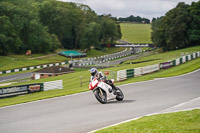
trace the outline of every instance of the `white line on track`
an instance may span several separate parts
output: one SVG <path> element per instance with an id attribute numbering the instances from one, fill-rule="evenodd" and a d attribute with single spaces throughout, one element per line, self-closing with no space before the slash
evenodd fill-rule
<path id="1" fill-rule="evenodd" d="M 183 106 L 186 104 L 190 103 L 194 101 L 198 101 L 196 100 L 200 101 L 200 97 L 193 99 L 186 102 L 181 103 L 179 104 L 166 109 L 165 110 L 154 113 L 149 114 L 134 118 L 127 120 L 114 124 L 104 127 L 88 132 L 89 133 L 93 133 L 102 129 L 104 129 L 115 126 L 125 123 L 139 119 L 145 116 L 149 116 L 161 114 L 173 113 L 183 111 L 188 111 L 196 109 L 200 109 L 200 106 L 191 108 L 183 109 L 171 111 L 169 110 L 171 109 Z"/>

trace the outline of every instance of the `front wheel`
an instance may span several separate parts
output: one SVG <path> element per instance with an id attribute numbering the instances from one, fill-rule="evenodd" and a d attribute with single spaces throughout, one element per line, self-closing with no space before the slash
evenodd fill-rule
<path id="1" fill-rule="evenodd" d="M 101 88 L 97 88 L 99 89 L 94 90 L 94 94 L 96 98 L 99 102 L 103 104 L 107 103 L 107 96 L 105 90 L 104 92 Z"/>
<path id="2" fill-rule="evenodd" d="M 118 88 L 117 89 L 117 93 L 116 100 L 118 101 L 122 101 L 124 99 L 124 95 L 122 91 Z"/>

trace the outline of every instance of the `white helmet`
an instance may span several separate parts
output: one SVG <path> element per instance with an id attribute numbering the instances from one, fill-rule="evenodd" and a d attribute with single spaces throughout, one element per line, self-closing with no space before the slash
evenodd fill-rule
<path id="1" fill-rule="evenodd" d="M 93 76 L 97 73 L 97 69 L 95 68 L 93 68 L 90 70 L 91 76 Z"/>

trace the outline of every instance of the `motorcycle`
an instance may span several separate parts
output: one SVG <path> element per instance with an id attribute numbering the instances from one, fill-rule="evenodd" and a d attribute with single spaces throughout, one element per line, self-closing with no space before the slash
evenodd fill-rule
<path id="1" fill-rule="evenodd" d="M 102 79 L 97 79 L 96 77 L 90 82 L 89 87 L 89 89 L 92 90 L 96 98 L 99 102 L 103 104 L 108 103 L 106 102 L 112 100 L 116 99 L 117 101 L 121 101 L 125 98 L 124 97 L 123 93 L 117 86 L 115 90 L 108 84 L 104 82 L 106 81 Z M 115 80 L 111 79 L 112 83 L 114 83 L 114 81 Z"/>

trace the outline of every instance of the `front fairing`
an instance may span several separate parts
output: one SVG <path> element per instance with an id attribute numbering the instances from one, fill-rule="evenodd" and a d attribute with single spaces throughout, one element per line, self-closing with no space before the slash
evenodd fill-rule
<path id="1" fill-rule="evenodd" d="M 91 90 L 92 90 L 97 86 L 99 81 L 95 78 L 96 79 L 91 80 L 93 81 L 89 83 L 89 87 L 87 87 Z"/>
<path id="2" fill-rule="evenodd" d="M 111 86 L 107 84 L 102 81 L 98 83 L 97 87 L 102 89 L 106 92 L 107 96 L 107 100 L 111 100 L 116 98 L 116 94 L 115 96 L 112 91 L 110 94 L 109 89 L 113 89 L 112 88 Z"/>

